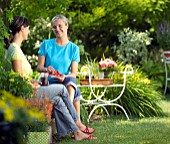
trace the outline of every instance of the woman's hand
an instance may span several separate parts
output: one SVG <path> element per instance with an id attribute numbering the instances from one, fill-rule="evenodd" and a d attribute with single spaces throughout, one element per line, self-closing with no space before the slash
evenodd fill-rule
<path id="1" fill-rule="evenodd" d="M 34 89 L 34 93 L 37 93 L 38 91 L 39 86 L 40 87 L 42 83 L 38 81 L 34 80 L 31 80 L 29 83 L 32 87 Z"/>
<path id="2" fill-rule="evenodd" d="M 64 75 L 60 75 L 62 76 L 57 76 L 57 78 L 56 78 L 59 82 L 63 82 L 66 76 Z"/>
<path id="3" fill-rule="evenodd" d="M 51 72 L 50 71 L 49 75 L 54 78 L 58 80 L 59 82 L 63 82 L 66 76 L 62 74 L 58 71 L 55 70 Z M 51 67 L 50 66 L 50 68 L 51 68 Z"/>
<path id="4" fill-rule="evenodd" d="M 49 73 L 51 73 L 55 71 L 55 70 L 52 66 L 48 66 L 46 71 Z"/>

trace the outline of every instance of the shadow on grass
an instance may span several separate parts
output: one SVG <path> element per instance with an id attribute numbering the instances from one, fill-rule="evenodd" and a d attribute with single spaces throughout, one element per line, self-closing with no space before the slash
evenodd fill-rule
<path id="1" fill-rule="evenodd" d="M 164 100 L 169 101 L 170 103 L 170 93 L 169 93 L 164 96 Z"/>

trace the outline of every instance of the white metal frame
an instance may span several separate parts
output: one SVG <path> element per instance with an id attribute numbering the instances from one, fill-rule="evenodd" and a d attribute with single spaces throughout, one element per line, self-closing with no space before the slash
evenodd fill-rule
<path id="1" fill-rule="evenodd" d="M 122 109 L 124 113 L 128 120 L 129 120 L 129 117 L 126 111 L 121 105 L 116 103 L 117 100 L 120 99 L 124 92 L 126 84 L 126 75 L 129 74 L 133 74 L 133 68 L 130 66 L 126 66 L 124 71 L 120 73 L 122 74 L 124 79 L 122 84 L 118 84 L 104 85 L 92 85 L 91 82 L 91 73 L 89 67 L 85 66 L 81 68 L 81 70 L 82 74 L 85 69 L 89 70 L 88 71 L 89 79 L 89 85 L 78 85 L 78 87 L 90 87 L 90 89 L 94 97 L 94 99 L 90 100 L 84 99 L 83 97 L 82 101 L 83 101 L 82 105 L 95 105 L 95 106 L 91 111 L 89 114 L 88 118 L 88 122 L 89 121 L 93 113 L 97 108 L 102 107 L 105 111 L 106 112 L 108 117 L 110 117 L 109 113 L 106 108 L 105 106 L 109 106 L 113 105 L 118 107 Z M 108 88 L 112 88 L 115 87 L 122 87 L 122 89 L 120 93 L 115 99 L 110 100 L 106 100 L 102 99 L 105 94 L 105 93 L 107 89 Z M 93 90 L 93 87 L 104 88 L 104 89 L 101 95 L 99 96 L 96 95 Z"/>
<path id="2" fill-rule="evenodd" d="M 168 64 L 170 64 L 170 56 L 168 56 L 168 53 L 170 55 L 170 51 L 164 51 L 162 55 L 163 57 L 164 64 L 165 70 L 165 83 L 164 94 L 165 96 L 167 88 L 168 82 L 169 80 L 170 82 L 170 78 L 168 74 Z"/>

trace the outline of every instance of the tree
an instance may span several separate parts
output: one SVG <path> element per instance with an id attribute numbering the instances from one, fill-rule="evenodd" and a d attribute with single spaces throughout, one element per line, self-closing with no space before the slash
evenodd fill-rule
<path id="1" fill-rule="evenodd" d="M 117 36 L 118 32 L 124 28 L 129 27 L 138 31 L 143 31 L 147 30 L 151 32 L 151 36 L 155 36 L 155 32 L 157 28 L 157 24 L 164 19 L 170 19 L 168 14 L 170 11 L 170 0 L 113 0 L 115 1 L 109 0 L 78 0 L 74 1 L 68 0 L 43 0 L 39 1 L 31 0 L 11 0 L 11 3 L 8 2 L 6 7 L 10 10 L 16 15 L 22 15 L 28 18 L 31 22 L 31 27 L 36 27 L 37 23 L 37 19 L 40 22 L 45 20 L 48 24 L 55 15 L 60 13 L 65 15 L 69 19 L 70 23 L 69 30 L 71 34 L 71 40 L 73 41 L 80 40 L 80 44 L 84 45 L 86 51 L 90 53 L 93 58 L 98 57 L 99 60 L 105 52 L 105 56 L 110 55 L 114 56 L 114 52 L 110 49 L 117 40 Z M 29 42 L 29 46 L 27 42 L 27 53 L 35 53 L 35 51 L 31 52 L 31 50 L 34 46 L 37 40 L 41 41 L 44 39 L 49 37 L 49 28 L 41 30 L 36 29 L 31 37 L 32 41 L 26 41 Z M 34 35 L 40 35 L 42 39 L 39 39 Z"/>

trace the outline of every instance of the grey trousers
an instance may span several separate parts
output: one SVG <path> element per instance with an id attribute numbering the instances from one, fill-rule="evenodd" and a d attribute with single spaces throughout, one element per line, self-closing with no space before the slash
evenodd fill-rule
<path id="1" fill-rule="evenodd" d="M 79 118 L 76 111 L 70 98 L 67 90 L 64 85 L 60 84 L 52 84 L 48 86 L 40 86 L 42 87 L 38 88 L 38 92 L 37 96 L 40 98 L 42 98 L 44 94 L 53 102 L 54 102 L 53 115 L 55 119 L 56 123 L 57 133 L 59 137 L 60 137 L 73 133 L 73 132 L 78 130 L 78 128 L 75 123 L 78 119 Z"/>

